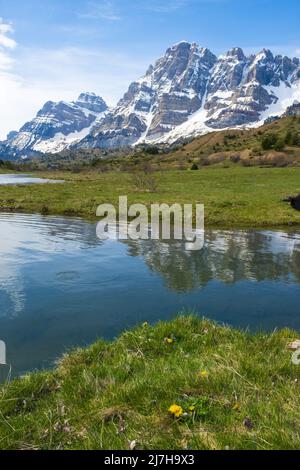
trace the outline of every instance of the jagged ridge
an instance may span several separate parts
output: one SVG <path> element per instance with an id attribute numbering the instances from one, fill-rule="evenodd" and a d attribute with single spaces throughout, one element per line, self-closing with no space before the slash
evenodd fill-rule
<path id="1" fill-rule="evenodd" d="M 32 156 L 36 154 L 49 152 L 53 153 L 61 151 L 73 143 L 80 140 L 91 131 L 91 128 L 96 124 L 97 120 L 102 118 L 107 110 L 107 106 L 103 99 L 97 96 L 93 93 L 82 93 L 76 101 L 70 103 L 61 101 L 57 103 L 51 101 L 47 102 L 32 121 L 28 122 L 21 128 L 19 132 L 11 132 L 8 136 L 6 141 L 2 143 L 3 153 L 7 153 L 11 156 L 20 157 Z"/>
<path id="2" fill-rule="evenodd" d="M 207 133 L 212 130 L 260 125 L 272 114 L 280 114 L 300 96 L 299 80 L 300 74 L 299 59 L 273 55 L 269 50 L 264 49 L 259 54 L 246 57 L 241 48 L 233 48 L 225 55 L 218 58 L 208 50 L 187 42 L 181 42 L 166 51 L 165 56 L 158 60 L 154 66 L 150 66 L 145 76 L 130 85 L 128 91 L 117 105 L 89 135 L 78 144 L 79 147 L 110 147 L 158 142 L 173 142 L 181 138 Z"/>
<path id="3" fill-rule="evenodd" d="M 128 90 L 115 108 L 107 111 L 107 106 L 102 99 L 92 94 L 83 94 L 73 103 L 46 103 L 35 119 L 22 127 L 19 133 L 11 133 L 6 142 L 1 144 L 4 153 L 15 151 L 16 156 L 27 155 L 33 152 L 58 152 L 66 148 L 111 148 L 131 146 L 142 143 L 154 143 L 161 142 L 172 143 L 180 139 L 204 134 L 213 130 L 259 126 L 272 116 L 282 116 L 289 107 L 290 112 L 298 109 L 295 102 L 300 99 L 300 59 L 278 55 L 274 56 L 271 51 L 264 49 L 257 54 L 246 57 L 242 49 L 234 48 L 218 58 L 208 49 L 183 41 L 168 49 L 165 55 L 149 68 L 143 77 L 130 85 Z"/>

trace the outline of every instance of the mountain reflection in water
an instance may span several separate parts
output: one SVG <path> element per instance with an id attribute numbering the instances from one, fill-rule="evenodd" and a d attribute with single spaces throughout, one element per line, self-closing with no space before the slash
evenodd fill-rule
<path id="1" fill-rule="evenodd" d="M 96 235 L 96 224 L 79 219 L 34 215 L 0 214 L 0 339 L 6 341 L 9 359 L 15 374 L 36 368 L 49 367 L 57 357 L 71 347 L 88 345 L 99 337 L 112 338 L 125 330 L 145 321 L 153 322 L 170 319 L 180 311 L 194 311 L 200 315 L 228 323 L 234 326 L 268 330 L 284 326 L 300 329 L 299 299 L 300 295 L 300 236 L 298 232 L 266 231 L 221 231 L 207 230 L 205 248 L 201 251 L 186 252 L 184 243 L 173 241 L 100 241 Z"/>
<path id="2" fill-rule="evenodd" d="M 187 292 L 191 290 L 206 286 L 210 281 L 217 280 L 230 284 L 245 280 L 256 281 L 293 280 L 300 283 L 300 235 L 296 233 L 249 231 L 216 231 L 206 230 L 205 247 L 200 251 L 189 252 L 184 249 L 184 243 L 176 241 L 127 241 L 130 256 L 142 256 L 151 271 L 159 273 L 163 276 L 167 287 L 179 292 Z"/>

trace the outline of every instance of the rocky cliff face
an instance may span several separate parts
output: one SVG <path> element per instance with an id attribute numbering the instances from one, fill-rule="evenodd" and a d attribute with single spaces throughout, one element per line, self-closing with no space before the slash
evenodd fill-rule
<path id="1" fill-rule="evenodd" d="M 131 84 L 127 92 L 112 112 L 107 115 L 99 128 L 95 130 L 79 145 L 89 147 L 110 147 L 131 145 L 146 140 L 153 140 L 162 139 L 169 132 L 186 121 L 190 115 L 197 111 L 204 103 L 207 86 L 211 71 L 218 59 L 207 49 L 203 49 L 194 44 L 183 42 L 167 50 L 165 56 L 158 60 L 154 66 L 150 66 L 144 77 Z"/>
<path id="2" fill-rule="evenodd" d="M 26 155 L 30 152 L 57 152 L 67 147 L 76 148 L 110 148 L 131 146 L 143 143 L 169 143 L 213 131 L 230 128 L 258 126 L 274 116 L 282 116 L 300 97 L 300 59 L 278 55 L 274 56 L 271 51 L 264 49 L 256 55 L 246 56 L 241 48 L 233 48 L 224 55 L 218 58 L 209 50 L 187 42 L 180 42 L 167 50 L 165 55 L 149 68 L 144 76 L 129 86 L 128 90 L 115 108 L 108 110 L 102 99 L 92 94 L 82 94 L 74 103 L 47 103 L 34 120 L 24 125 L 19 133 L 11 133 L 4 145 L 6 149 L 16 149 L 16 155 Z"/>
<path id="3" fill-rule="evenodd" d="M 275 104 L 280 100 L 280 96 L 276 96 L 276 87 L 279 95 L 281 86 L 290 90 L 291 98 L 293 94 L 292 84 L 296 81 L 299 70 L 299 60 L 280 56 L 275 56 L 268 50 L 264 50 L 257 55 L 246 58 L 241 49 L 232 49 L 225 57 L 221 57 L 212 73 L 211 81 L 208 91 L 208 98 L 204 108 L 208 110 L 208 119 L 205 123 L 210 127 L 218 129 L 256 123 L 261 120 L 261 116 L 271 105 Z"/>
<path id="4" fill-rule="evenodd" d="M 130 85 L 128 91 L 116 107 L 105 117 L 100 126 L 79 143 L 80 147 L 109 147 L 133 145 L 139 143 L 170 142 L 220 129 L 261 125 L 270 115 L 281 114 L 300 96 L 300 66 L 299 59 L 273 55 L 268 49 L 247 58 L 241 48 L 233 48 L 224 55 L 218 58 L 207 49 L 186 42 L 182 42 L 167 50 L 165 56 L 158 60 L 155 65 L 150 67 L 144 77 Z"/>
<path id="5" fill-rule="evenodd" d="M 8 152 L 10 156 L 23 157 L 34 155 L 40 153 L 53 152 L 59 152 L 71 144 L 82 139 L 86 135 L 90 132 L 91 128 L 107 109 L 107 106 L 103 99 L 92 93 L 82 93 L 76 101 L 70 103 L 64 102 L 60 102 L 56 103 L 51 101 L 47 102 L 32 121 L 28 122 L 21 128 L 19 132 L 12 132 L 7 136 L 7 140 L 2 145 L 2 153 Z"/>
<path id="6" fill-rule="evenodd" d="M 295 102 L 293 105 L 288 107 L 284 115 L 285 116 L 296 116 L 300 117 L 300 104 L 299 102 Z"/>

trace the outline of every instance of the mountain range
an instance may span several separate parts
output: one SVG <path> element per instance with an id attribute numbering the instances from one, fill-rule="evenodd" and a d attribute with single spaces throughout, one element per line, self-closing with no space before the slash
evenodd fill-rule
<path id="1" fill-rule="evenodd" d="M 256 55 L 246 56 L 241 48 L 233 48 L 224 55 L 218 57 L 206 48 L 200 47 L 196 44 L 182 41 L 167 50 L 164 56 L 148 68 L 144 76 L 129 86 L 128 90 L 115 107 L 109 108 L 103 99 L 92 93 L 82 93 L 75 102 L 47 102 L 33 120 L 27 123 L 17 132 L 11 132 L 5 141 L 0 143 L 0 156 L 16 159 L 47 153 L 57 153 L 67 148 L 118 148 L 144 144 L 172 143 L 218 130 L 257 127 L 276 116 L 300 112 L 300 59 L 279 55 L 273 55 L 270 50 L 264 49 Z"/>

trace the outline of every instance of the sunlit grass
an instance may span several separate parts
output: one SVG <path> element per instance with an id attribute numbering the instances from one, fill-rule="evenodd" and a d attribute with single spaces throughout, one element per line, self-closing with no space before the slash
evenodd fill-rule
<path id="1" fill-rule="evenodd" d="M 134 188 L 130 174 L 119 172 L 108 173 L 86 172 L 78 174 L 55 172 L 37 173 L 41 176 L 56 179 L 64 179 L 66 184 L 57 184 L 8 187 L 0 186 L 0 211 L 38 212 L 46 214 L 73 215 L 77 216 L 94 217 L 98 205 L 106 202 L 118 205 L 119 195 L 129 195 L 129 203 L 144 203 L 148 205 L 155 202 L 172 204 L 177 203 L 205 203 L 206 225 L 229 227 L 261 227 L 300 224 L 300 215 L 281 200 L 287 196 L 300 193 L 300 168 L 243 168 L 239 166 L 227 168 L 204 168 L 198 171 L 172 171 L 160 172 L 156 174 L 158 189 L 153 193 L 138 191 Z"/>
<path id="2" fill-rule="evenodd" d="M 99 342 L 85 350 L 78 350 L 64 357 L 54 371 L 32 374 L 3 387 L 0 391 L 0 449 L 129 449 L 132 444 L 139 449 L 298 449 L 300 445 L 300 368 L 292 364 L 291 352 L 287 350 L 287 343 L 297 337 L 296 333 L 286 330 L 269 334 L 253 335 L 188 316 L 154 326 L 146 324 L 125 333 L 113 343 Z"/>

